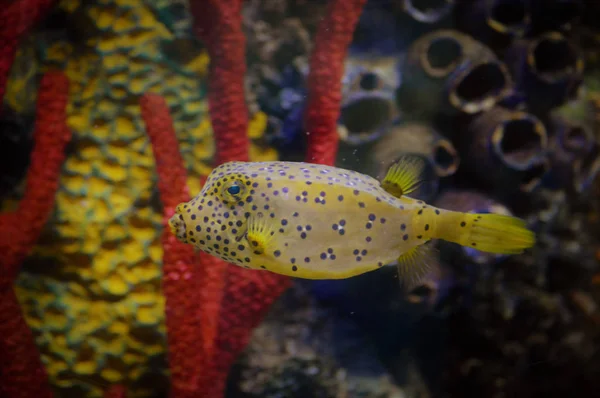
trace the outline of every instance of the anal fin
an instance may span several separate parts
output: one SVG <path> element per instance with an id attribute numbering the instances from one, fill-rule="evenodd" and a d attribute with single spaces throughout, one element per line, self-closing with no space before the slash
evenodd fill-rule
<path id="1" fill-rule="evenodd" d="M 257 213 L 256 215 L 252 215 L 248 220 L 248 224 L 246 238 L 248 240 L 249 246 L 255 254 L 259 255 L 264 253 L 269 250 L 269 248 L 272 244 L 274 233 L 272 226 L 268 218 L 261 213 Z"/>
<path id="2" fill-rule="evenodd" d="M 403 155 L 389 168 L 381 184 L 382 188 L 392 195 L 398 198 L 416 190 L 423 181 L 423 173 L 425 166 L 425 161 L 417 155 Z"/>
<path id="3" fill-rule="evenodd" d="M 413 290 L 435 267 L 439 260 L 439 254 L 432 240 L 428 242 L 415 247 L 404 253 L 397 259 L 398 275 L 399 280 L 405 290 L 408 291 Z"/>

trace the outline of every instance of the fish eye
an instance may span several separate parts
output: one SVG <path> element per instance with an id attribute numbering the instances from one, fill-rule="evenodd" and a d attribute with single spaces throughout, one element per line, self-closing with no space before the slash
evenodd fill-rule
<path id="1" fill-rule="evenodd" d="M 241 191 L 241 187 L 237 185 L 234 185 L 227 188 L 227 192 L 232 195 L 238 195 Z"/>
<path id="2" fill-rule="evenodd" d="M 245 199 L 248 193 L 242 180 L 234 179 L 227 181 L 221 189 L 221 194 L 223 198 L 226 202 L 238 202 Z"/>

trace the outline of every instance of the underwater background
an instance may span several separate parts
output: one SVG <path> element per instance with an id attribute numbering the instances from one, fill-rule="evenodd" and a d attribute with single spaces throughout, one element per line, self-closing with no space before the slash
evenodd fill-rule
<path id="1" fill-rule="evenodd" d="M 600 389 L 600 179 L 600 2 L 591 0 L 0 0 L 0 397 L 189 397 L 226 398 L 593 397 Z M 420 156 L 427 162 L 426 179 L 416 196 L 438 207 L 467 212 L 512 214 L 524 219 L 537 236 L 537 246 L 516 257 L 496 256 L 440 242 L 438 264 L 422 285 L 407 294 L 399 288 L 395 266 L 341 281 L 306 281 L 229 265 L 177 242 L 165 226 L 176 205 L 196 195 L 213 167 L 229 160 L 293 160 L 334 165 L 382 178 L 389 166 L 404 153 Z"/>

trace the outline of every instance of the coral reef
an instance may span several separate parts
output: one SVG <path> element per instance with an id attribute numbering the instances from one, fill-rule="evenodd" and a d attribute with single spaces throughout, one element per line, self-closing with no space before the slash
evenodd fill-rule
<path id="1" fill-rule="evenodd" d="M 145 260 L 143 247 L 159 243 L 153 232 L 160 223 L 158 219 L 149 223 L 141 217 L 145 206 L 154 217 L 149 185 L 151 176 L 143 177 L 144 168 L 131 180 L 119 169 L 130 164 L 127 152 L 120 149 L 137 149 L 126 144 L 139 135 L 142 116 L 146 124 L 158 168 L 160 192 L 165 214 L 171 213 L 175 202 L 186 195 L 185 176 L 175 135 L 179 118 L 170 119 L 165 102 L 149 93 L 142 98 L 141 114 L 132 101 L 148 90 L 160 92 L 166 88 L 160 84 L 155 70 L 142 78 L 121 76 L 113 83 L 111 73 L 135 72 L 136 68 L 122 70 L 117 62 L 121 49 L 132 50 L 131 39 L 143 41 L 145 51 L 160 55 L 160 40 L 173 39 L 168 32 L 156 28 L 151 10 L 130 8 L 130 4 L 116 2 L 108 9 L 70 2 L 61 3 L 66 19 L 84 14 L 94 19 L 96 26 L 75 28 L 86 29 L 83 38 L 99 34 L 105 41 L 78 43 L 86 49 L 75 52 L 70 43 L 55 43 L 43 63 L 63 66 L 77 89 L 83 88 L 81 75 L 113 84 L 105 105 L 96 103 L 95 88 L 104 94 L 103 84 L 87 84 L 81 95 L 73 96 L 68 121 L 77 137 L 66 165 L 66 178 L 75 177 L 61 183 L 65 190 L 57 193 L 58 210 L 54 219 L 59 239 L 48 236 L 42 239 L 36 260 L 28 260 L 20 280 L 21 299 L 28 314 L 34 313 L 43 321 L 37 324 L 48 344 L 62 344 L 48 349 L 42 342 L 42 352 L 52 358 L 46 361 L 52 380 L 68 394 L 95 394 L 94 387 L 124 383 L 132 396 L 149 394 L 148 388 L 161 389 L 160 379 L 148 383 L 139 378 L 162 370 L 144 364 L 145 359 L 161 357 L 159 309 L 156 305 L 157 279 L 127 280 L 122 261 L 133 262 L 138 271 Z M 167 298 L 167 326 L 170 336 L 169 363 L 172 370 L 171 393 L 175 396 L 194 396 L 200 391 L 206 396 L 222 396 L 227 371 L 247 341 L 249 331 L 257 324 L 268 305 L 287 285 L 281 277 L 273 275 L 257 278 L 205 256 L 201 266 L 194 264 L 194 255 L 174 246 L 166 234 L 163 240 L 164 256 L 156 249 L 148 266 L 162 259 L 164 263 L 164 292 Z M 247 121 L 243 91 L 243 52 L 231 52 L 243 37 L 235 22 L 241 7 L 214 1 L 209 18 L 192 6 L 191 12 L 198 16 L 196 31 L 204 40 L 211 57 L 210 103 L 212 124 L 216 142 L 216 162 L 248 158 Z M 334 124 L 339 103 L 335 98 L 323 100 L 330 92 L 317 91 L 311 99 L 328 105 L 331 112 L 312 115 L 317 143 L 308 147 L 324 161 L 332 164 L 337 138 L 335 129 L 320 128 Z M 325 44 L 331 43 L 338 53 L 334 58 L 341 65 L 360 8 L 348 11 L 341 2 L 330 10 L 336 24 L 345 27 L 328 39 L 325 26 L 320 27 Z M 75 305 L 63 288 L 55 298 L 50 294 L 42 308 L 35 300 L 38 288 L 54 284 L 67 279 L 75 296 L 93 298 L 89 308 Z M 121 221 L 133 204 L 139 219 L 122 230 L 126 234 L 107 236 L 106 222 Z M 102 205 L 104 200 L 113 201 L 118 194 L 103 183 L 103 178 L 116 179 L 117 187 L 125 190 L 116 209 Z M 76 319 L 70 311 L 77 311 L 79 320 L 91 316 L 101 324 L 88 323 L 88 331 L 70 327 Z M 58 274 L 45 272 L 37 265 L 54 257 L 62 263 Z M 155 285 L 145 298 L 135 297 L 130 289 L 143 289 L 143 281 Z M 336 78 L 327 71 L 320 80 L 336 89 Z M 315 72 L 327 70 L 321 54 L 313 63 Z M 90 119 L 87 112 L 92 102 L 101 113 Z M 138 70 L 145 74 L 149 57 L 141 57 Z M 111 100 L 127 104 L 124 118 Z M 101 300 L 122 303 L 109 312 Z M 135 251 L 122 250 L 124 241 L 137 246 Z M 107 140 L 113 146 L 107 151 L 97 151 Z M 104 241 L 100 248 L 101 257 L 95 254 L 100 235 Z M 85 138 L 87 123 L 92 123 L 92 135 Z M 144 157 L 151 148 L 142 146 L 137 148 Z M 171 92 L 167 89 L 164 96 L 175 106 Z M 195 344 L 195 354 L 189 357 L 188 344 Z M 201 331 L 200 342 L 194 343 L 195 330 Z M 94 203 L 83 203 L 82 193 L 90 200 L 102 200 Z M 123 259 L 119 261 L 105 256 L 112 252 Z M 128 359 L 128 350 L 134 341 L 137 345 Z M 60 339 L 48 339 L 53 329 Z M 108 161 L 108 171 L 104 174 L 101 165 Z M 111 34 L 113 29 L 123 29 L 119 36 Z M 116 327 L 126 340 L 119 341 Z M 67 202 L 70 212 L 60 210 Z M 83 109 L 73 115 L 74 106 Z M 194 61 L 200 68 L 207 63 Z M 73 236 L 82 230 L 85 236 Z M 344 21 L 352 14 L 355 20 Z M 136 198 L 130 205 L 126 199 Z M 114 387 L 117 395 L 122 387 Z M 144 350 L 146 358 L 138 356 Z M 198 374 L 199 365 L 205 370 Z M 54 314 L 56 319 L 45 319 Z"/>
<path id="2" fill-rule="evenodd" d="M 598 354 L 599 246 L 600 96 L 596 2 L 575 0 L 402 0 L 266 0 L 161 0 L 149 3 L 138 0 L 13 0 L 0 11 L 0 147 L 12 156 L 0 164 L 0 236 L 0 285 L 0 396 L 52 396 L 100 397 L 347 396 L 394 397 L 419 394 L 441 396 L 539 396 L 580 395 L 597 390 Z M 438 244 L 439 256 L 431 273 L 411 292 L 400 292 L 394 266 L 346 281 L 300 283 L 275 302 L 291 283 L 286 277 L 240 269 L 182 245 L 164 227 L 175 206 L 201 190 L 204 176 L 216 165 L 231 160 L 302 160 L 354 168 L 380 178 L 393 160 L 407 152 L 427 159 L 426 181 L 415 194 L 440 206 L 460 211 L 506 213 L 522 217 L 538 234 L 538 246 L 519 256 L 493 256 L 447 244 Z"/>
<path id="3" fill-rule="evenodd" d="M 67 122 L 74 136 L 60 181 L 52 223 L 53 227 L 42 236 L 33 256 L 26 261 L 17 284 L 17 291 L 30 325 L 37 334 L 37 341 L 52 384 L 64 395 L 99 395 L 106 385 L 125 384 L 131 396 L 147 395 L 167 388 L 165 357 L 164 300 L 160 286 L 163 251 L 160 240 L 161 226 L 160 209 L 155 192 L 154 162 L 140 113 L 139 96 L 149 90 L 161 93 L 174 108 L 174 126 L 185 144 L 181 146 L 182 156 L 190 167 L 190 188 L 198 190 L 200 176 L 208 171 L 212 148 L 210 124 L 204 120 L 203 89 L 196 76 L 203 76 L 207 63 L 207 56 L 196 48 L 188 59 L 184 70 L 174 68 L 162 58 L 162 46 L 175 38 L 156 18 L 151 9 L 122 1 L 100 4 L 66 1 L 60 3 L 52 18 L 62 18 L 71 31 L 44 24 L 34 36 L 45 48 L 40 61 L 42 69 L 51 66 L 63 69 L 71 82 Z"/>
<path id="4" fill-rule="evenodd" d="M 50 66 L 64 69 L 71 83 L 67 120 L 74 136 L 56 197 L 57 207 L 51 221 L 55 229 L 45 231 L 33 256 L 26 261 L 18 280 L 17 292 L 29 324 L 33 329 L 52 383 L 65 395 L 97 394 L 108 385 L 119 383 L 126 385 L 130 396 L 147 395 L 166 390 L 165 359 L 164 301 L 160 285 L 163 251 L 160 239 L 161 217 L 153 187 L 154 176 L 152 152 L 145 135 L 138 99 L 144 91 L 159 92 L 173 108 L 173 125 L 181 142 L 180 149 L 188 169 L 187 183 L 192 191 L 200 190 L 200 176 L 210 171 L 209 161 L 212 155 L 211 127 L 206 117 L 202 80 L 209 59 L 197 45 L 190 50 L 157 20 L 157 15 L 169 15 L 166 9 L 139 7 L 124 0 L 103 4 L 80 4 L 75 1 L 62 1 L 52 17 L 66 19 L 67 33 L 53 25 L 44 25 L 33 35 L 45 48 L 38 63 L 44 69 Z M 249 145 L 252 159 L 274 159 L 275 151 Z M 183 63 L 176 47 L 186 54 L 184 66 L 175 66 L 163 55 L 165 43 L 172 43 L 170 56 Z M 259 137 L 262 131 L 260 114 L 254 114 L 249 129 L 252 137 Z M 7 87 L 9 93 L 22 87 L 16 70 Z M 93 22 L 87 25 L 76 23 L 79 18 Z"/>

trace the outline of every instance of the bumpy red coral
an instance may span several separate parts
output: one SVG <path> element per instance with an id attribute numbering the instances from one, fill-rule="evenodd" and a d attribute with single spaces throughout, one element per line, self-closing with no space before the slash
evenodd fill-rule
<path id="1" fill-rule="evenodd" d="M 23 35 L 31 29 L 49 10 L 55 2 L 55 0 L 20 0 L 16 1 L 2 1 L 0 7 L 0 104 L 5 92 L 6 83 L 10 69 L 13 64 L 18 44 Z"/>
<path id="2" fill-rule="evenodd" d="M 145 94 L 141 100 L 141 111 L 152 146 L 156 163 L 158 178 L 158 186 L 163 207 L 163 225 L 164 229 L 162 240 L 164 250 L 163 261 L 163 290 L 166 301 L 166 322 L 169 351 L 168 356 L 171 374 L 172 395 L 177 397 L 186 395 L 197 391 L 200 374 L 198 366 L 202 364 L 203 357 L 200 320 L 201 290 L 199 269 L 193 247 L 179 242 L 168 229 L 168 220 L 173 215 L 178 204 L 190 200 L 186 181 L 187 175 L 167 105 L 162 97 L 154 94 Z"/>
<path id="3" fill-rule="evenodd" d="M 355 28 L 366 0 L 330 0 L 325 18 L 320 22 L 316 36 L 313 50 L 310 61 L 310 72 L 308 78 L 308 99 L 305 117 L 305 128 L 308 135 L 308 146 L 307 161 L 311 162 L 334 165 L 339 137 L 336 130 L 336 124 L 340 113 L 341 91 L 341 79 L 348 47 L 352 39 Z"/>
<path id="4" fill-rule="evenodd" d="M 260 322 L 276 298 L 290 286 L 289 278 L 285 278 L 275 274 L 270 274 L 258 271 L 250 271 L 232 265 L 229 270 L 225 295 L 225 299 L 222 304 L 219 322 L 219 332 L 216 339 L 214 352 L 210 363 L 207 369 L 203 391 L 203 396 L 213 398 L 222 398 L 224 395 L 226 378 L 233 363 L 248 343 L 252 331 Z"/>
<path id="5" fill-rule="evenodd" d="M 31 156 L 31 163 L 26 177 L 27 181 L 24 196 L 15 212 L 1 215 L 0 222 L 0 395 L 11 397 L 48 397 L 52 396 L 33 336 L 24 319 L 12 286 L 21 264 L 37 240 L 53 207 L 61 167 L 63 163 L 65 146 L 72 136 L 66 124 L 66 110 L 68 98 L 68 81 L 63 73 L 47 73 L 42 79 L 38 96 L 34 138 L 35 143 Z"/>
<path id="6" fill-rule="evenodd" d="M 246 70 L 245 55 L 245 38 L 242 31 L 241 0 L 224 1 L 214 0 L 200 1 L 191 1 L 191 9 L 195 19 L 195 32 L 204 42 L 208 49 L 211 60 L 209 86 L 209 108 L 217 149 L 215 159 L 216 164 L 234 160 L 248 161 L 249 140 L 247 136 L 248 114 L 244 92 L 244 78 Z M 205 273 L 203 290 L 206 295 L 213 298 L 212 307 L 205 310 L 213 315 L 212 321 L 218 322 L 215 332 L 215 345 L 203 371 L 202 395 L 206 397 L 222 397 L 228 372 L 233 362 L 247 344 L 252 328 L 256 326 L 270 305 L 289 284 L 288 278 L 274 274 L 247 272 L 237 267 L 228 265 L 217 259 L 206 255 L 202 260 Z M 219 294 L 226 299 L 219 303 L 214 300 L 214 295 Z"/>
<path id="7" fill-rule="evenodd" d="M 195 0 L 190 2 L 191 11 L 194 16 L 194 31 L 204 42 L 208 50 L 210 58 L 210 75 L 208 91 L 209 110 L 217 148 L 215 163 L 219 164 L 233 160 L 248 161 L 249 142 L 247 138 L 248 112 L 245 100 L 244 79 L 246 71 L 245 52 L 246 41 L 242 29 L 242 17 L 241 10 L 243 0 Z"/>

